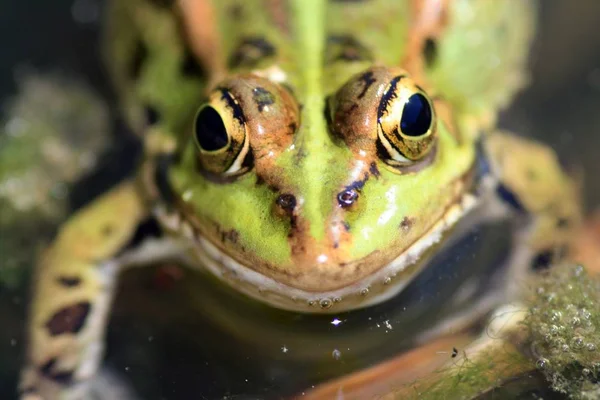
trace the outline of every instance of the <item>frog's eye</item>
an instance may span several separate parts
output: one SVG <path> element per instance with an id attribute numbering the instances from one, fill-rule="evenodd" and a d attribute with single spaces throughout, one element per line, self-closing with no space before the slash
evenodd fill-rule
<path id="1" fill-rule="evenodd" d="M 380 151 L 380 155 L 386 162 L 396 165 L 405 165 L 424 158 L 433 147 L 436 130 L 434 109 L 431 102 L 426 93 L 409 78 L 405 76 L 396 76 L 388 85 L 381 99 L 378 110 L 378 147 Z"/>
<path id="2" fill-rule="evenodd" d="M 237 101 L 227 89 L 217 89 L 210 97 L 208 102 L 201 107 L 195 117 L 193 132 L 196 144 L 199 150 L 199 164 L 205 171 L 215 174 L 229 176 L 241 174 L 249 169 L 251 161 L 251 154 L 246 126 L 246 121 L 242 109 Z"/>

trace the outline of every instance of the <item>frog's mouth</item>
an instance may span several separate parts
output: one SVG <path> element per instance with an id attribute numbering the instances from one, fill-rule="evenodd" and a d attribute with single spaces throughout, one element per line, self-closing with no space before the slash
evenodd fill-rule
<path id="1" fill-rule="evenodd" d="M 194 258 L 215 276 L 237 290 L 251 297 L 275 307 L 294 311 L 316 313 L 338 312 L 366 307 L 385 301 L 397 294 L 411 282 L 425 266 L 428 260 L 459 220 L 474 209 L 478 203 L 476 196 L 467 192 L 451 205 L 437 222 L 416 241 L 394 259 L 371 274 L 351 284 L 335 290 L 319 292 L 303 290 L 278 281 L 257 271 L 232 257 L 201 234 L 198 227 L 194 226 L 193 219 L 188 217 L 183 209 L 178 209 L 169 213 L 159 210 L 158 217 L 166 228 L 175 232 L 189 241 Z"/>

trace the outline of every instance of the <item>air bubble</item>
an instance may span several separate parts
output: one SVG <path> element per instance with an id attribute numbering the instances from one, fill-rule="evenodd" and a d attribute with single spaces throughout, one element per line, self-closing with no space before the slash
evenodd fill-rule
<path id="1" fill-rule="evenodd" d="M 548 368 L 550 363 L 548 362 L 550 361 L 545 358 L 539 358 L 536 363 L 536 367 L 543 370 Z"/>
<path id="2" fill-rule="evenodd" d="M 596 350 L 596 345 L 592 343 L 588 343 L 586 346 L 587 351 L 588 351 L 592 352 Z"/>
<path id="3" fill-rule="evenodd" d="M 331 307 L 332 306 L 332 302 L 331 300 L 326 298 L 327 299 L 321 299 L 319 303 L 320 307 L 323 309 L 327 309 Z"/>
<path id="4" fill-rule="evenodd" d="M 591 370 L 587 368 L 583 368 L 582 373 L 585 376 L 589 376 L 591 374 Z"/>
<path id="5" fill-rule="evenodd" d="M 581 324 L 581 321 L 579 317 L 573 317 L 571 321 L 571 323 L 573 326 L 577 326 Z"/>
<path id="6" fill-rule="evenodd" d="M 551 303 L 555 302 L 555 301 L 557 297 L 556 293 L 552 292 L 551 293 L 550 292 L 546 298 L 547 302 Z"/>
<path id="7" fill-rule="evenodd" d="M 341 302 L 342 298 L 340 297 L 335 297 L 333 300 L 334 303 L 337 303 Z"/>
<path id="8" fill-rule="evenodd" d="M 572 343 L 573 347 L 576 349 L 581 349 L 584 345 L 584 341 L 582 337 L 576 336 L 578 337 L 573 338 Z"/>
<path id="9" fill-rule="evenodd" d="M 589 320 L 591 318 L 591 314 L 587 309 L 583 308 L 580 312 L 581 315 L 584 319 Z"/>
<path id="10" fill-rule="evenodd" d="M 566 344 L 563 344 L 561 348 L 562 351 L 565 352 L 565 353 L 570 351 L 570 347 Z"/>
<path id="11" fill-rule="evenodd" d="M 556 325 L 551 325 L 550 328 L 550 334 L 556 336 L 560 332 L 560 328 Z"/>
<path id="12" fill-rule="evenodd" d="M 363 288 L 360 293 L 362 296 L 366 296 L 369 292 L 369 288 Z"/>
<path id="13" fill-rule="evenodd" d="M 574 274 L 577 278 L 578 277 L 582 276 L 585 272 L 585 268 L 580 264 L 578 264 L 574 269 Z"/>
<path id="14" fill-rule="evenodd" d="M 309 300 L 311 301 L 308 301 L 308 305 L 312 307 L 313 306 L 317 303 L 313 300 Z"/>
<path id="15" fill-rule="evenodd" d="M 558 322 L 561 320 L 562 316 L 561 312 L 555 310 L 551 312 L 551 316 L 550 318 L 551 322 Z"/>
<path id="16" fill-rule="evenodd" d="M 390 277 L 386 277 L 383 282 L 384 285 L 389 285 L 391 283 L 392 279 Z"/>

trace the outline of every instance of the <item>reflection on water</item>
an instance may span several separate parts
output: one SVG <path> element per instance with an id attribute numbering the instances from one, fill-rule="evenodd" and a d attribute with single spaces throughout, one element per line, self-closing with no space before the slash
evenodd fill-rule
<path id="1" fill-rule="evenodd" d="M 446 301 L 471 270 L 467 268 L 430 270 L 419 278 L 419 282 L 388 303 L 365 310 L 329 316 L 309 316 L 272 310 L 252 302 L 246 302 L 238 295 L 191 272 L 184 272 L 185 281 L 178 280 L 168 289 L 158 289 L 155 284 L 155 270 L 136 270 L 125 273 L 109 332 L 107 365 L 128 381 L 132 382 L 143 398 L 189 398 L 200 392 L 208 398 L 244 393 L 269 397 L 301 391 L 317 383 L 375 363 L 413 345 L 453 305 Z M 600 180 L 594 179 L 593 172 L 598 170 L 596 151 L 600 146 L 600 136 L 594 132 L 599 123 L 600 91 L 600 37 L 594 33 L 600 21 L 600 3 L 589 0 L 574 3 L 555 0 L 543 2 L 541 35 L 532 58 L 532 85 L 503 117 L 503 126 L 551 143 L 570 166 L 581 166 L 586 176 L 586 198 L 589 209 L 600 204 Z M 97 38 L 97 22 L 86 13 L 78 24 L 71 19 L 72 0 L 27 2 L 1 2 L 0 7 L 0 38 L 6 62 L 0 65 L 0 93 L 6 97 L 14 88 L 12 75 L 16 65 L 26 62 L 42 67 L 55 67 L 85 75 L 104 94 L 107 90 L 93 44 Z M 24 285 L 17 289 L 0 288 L 0 355 L 0 398 L 12 398 L 21 356 L 24 307 L 27 289 Z M 481 248 L 480 236 L 489 237 L 490 232 L 477 232 L 463 240 L 460 254 L 467 254 L 476 261 L 468 265 L 495 266 L 504 249 L 498 245 L 491 252 Z M 448 265 L 462 265 L 465 260 L 454 254 L 446 254 Z M 116 171 L 110 170 L 91 182 L 104 181 Z M 79 190 L 70 199 L 77 205 L 86 200 L 78 196 Z M 24 20 L 31 29 L 23 33 Z"/>
<path id="2" fill-rule="evenodd" d="M 508 246 L 506 230 L 496 224 L 469 231 L 452 249 L 432 259 L 432 266 L 396 297 L 382 304 L 361 310 L 330 315 L 310 315 L 276 310 L 249 300 L 212 280 L 190 272 L 169 291 L 161 291 L 139 282 L 150 282 L 152 274 L 142 270 L 131 271 L 125 275 L 117 302 L 109 350 L 109 362 L 128 365 L 127 377 L 143 388 L 144 397 L 175 390 L 184 398 L 200 392 L 211 398 L 235 394 L 265 396 L 271 398 L 298 393 L 323 381 L 367 367 L 388 359 L 428 338 L 437 321 L 450 318 L 457 308 L 464 311 L 482 292 L 491 293 L 491 286 L 501 278 L 494 271 L 506 259 Z M 464 287 L 466 283 L 481 290 L 465 290 L 457 297 L 458 288 Z M 472 276 L 479 277 L 487 283 L 475 286 Z M 147 376 L 163 376 L 162 381 L 148 380 Z M 179 353 L 173 363 L 173 352 Z M 150 373 L 147 368 L 159 368 Z"/>

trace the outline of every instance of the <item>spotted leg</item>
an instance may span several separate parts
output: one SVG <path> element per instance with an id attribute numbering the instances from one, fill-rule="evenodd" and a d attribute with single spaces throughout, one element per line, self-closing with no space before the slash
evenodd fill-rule
<path id="1" fill-rule="evenodd" d="M 514 212 L 530 217 L 519 219 L 530 222 L 519 229 L 517 241 L 526 246 L 519 246 L 527 251 L 515 256 L 521 259 L 515 261 L 517 278 L 523 278 L 525 273 L 546 268 L 568 255 L 570 242 L 581 223 L 581 210 L 578 184 L 563 171 L 555 153 L 548 147 L 536 142 L 504 132 L 496 132 L 487 137 L 486 148 L 493 174 L 497 178 L 496 191 L 498 198 Z M 521 267 L 524 263 L 528 264 L 526 269 Z"/>
<path id="2" fill-rule="evenodd" d="M 157 239 L 146 241 L 134 249 L 129 249 L 138 227 L 147 215 L 147 211 L 132 183 L 126 183 L 117 187 L 77 213 L 61 228 L 55 240 L 39 260 L 36 271 L 29 319 L 26 364 L 23 370 L 19 390 L 23 399 L 86 399 L 86 383 L 96 372 L 101 358 L 107 317 L 119 272 L 126 266 L 143 264 L 151 259 L 160 259 L 168 256 L 173 248 L 168 241 Z"/>

